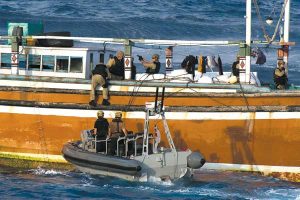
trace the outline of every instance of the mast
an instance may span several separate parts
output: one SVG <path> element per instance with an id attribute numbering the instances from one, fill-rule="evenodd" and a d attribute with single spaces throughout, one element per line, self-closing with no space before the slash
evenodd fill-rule
<path id="1" fill-rule="evenodd" d="M 290 22 L 290 4 L 291 0 L 285 0 L 285 7 L 284 24 L 284 43 L 286 43 L 287 44 L 289 41 Z M 288 61 L 289 47 L 288 45 L 283 45 L 282 48 L 283 48 L 285 53 L 284 54 L 283 59 L 286 64 L 285 67 L 286 74 L 288 74 Z"/>
<path id="2" fill-rule="evenodd" d="M 245 43 L 241 43 L 240 46 L 238 58 L 239 60 L 239 68 L 240 78 L 240 82 L 243 83 L 249 84 L 250 83 L 251 63 L 251 59 L 250 55 L 251 49 L 250 44 L 251 46 L 251 6 L 252 0 L 246 0 L 246 17 L 245 15 L 246 21 L 246 39 Z"/>
<path id="3" fill-rule="evenodd" d="M 245 75 L 245 83 L 250 83 L 251 64 L 250 50 L 251 40 L 251 9 L 252 11 L 251 6 L 252 0 L 247 0 L 246 5 L 246 50 L 245 54 L 246 58 Z"/>

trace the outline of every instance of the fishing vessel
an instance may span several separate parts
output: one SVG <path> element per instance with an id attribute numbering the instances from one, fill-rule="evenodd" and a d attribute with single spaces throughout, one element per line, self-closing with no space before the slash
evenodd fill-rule
<path id="1" fill-rule="evenodd" d="M 79 131 L 92 128 L 97 110 L 102 109 L 109 118 L 113 118 L 115 111 L 122 111 L 127 129 L 137 132 L 143 131 L 144 111 L 144 103 L 152 100 L 155 95 L 156 87 L 165 87 L 165 115 L 169 122 L 170 130 L 173 135 L 175 145 L 181 149 L 189 148 L 193 151 L 201 150 L 207 161 L 203 169 L 251 171 L 269 174 L 291 180 L 299 180 L 300 164 L 299 153 L 299 116 L 300 95 L 299 86 L 291 86 L 285 90 L 277 90 L 269 85 L 262 85 L 256 72 L 251 72 L 251 48 L 254 44 L 278 46 L 277 59 L 288 63 L 289 46 L 294 44 L 289 39 L 289 26 L 290 0 L 285 0 L 278 24 L 284 23 L 283 30 L 279 38 L 268 37 L 263 41 L 251 41 L 251 12 L 252 2 L 248 0 L 246 4 L 246 40 L 236 41 L 194 41 L 172 40 L 131 39 L 73 37 L 47 35 L 37 36 L 40 28 L 36 24 L 30 34 L 31 24 L 10 24 L 11 32 L 14 27 L 23 27 L 23 36 L 16 31 L 13 35 L 1 36 L 1 40 L 9 40 L 9 44 L 0 46 L 1 59 L 0 78 L 0 119 L 2 125 L 0 129 L 0 150 L 2 164 L 16 165 L 28 161 L 51 163 L 66 163 L 61 154 L 61 148 L 68 141 L 79 139 Z M 224 72 L 223 78 L 216 71 L 203 74 L 196 72 L 194 77 L 182 69 L 176 70 L 173 62 L 173 50 L 180 46 L 228 46 L 239 47 L 240 83 L 230 84 L 223 79 L 230 76 L 231 72 Z M 106 48 L 106 44 L 114 44 L 123 46 L 125 54 L 125 80 L 109 80 L 110 106 L 89 106 L 89 94 L 91 86 L 90 73 L 97 63 L 107 61 L 113 50 Z M 152 75 L 138 74 L 136 80 L 131 80 L 132 49 L 141 45 L 149 47 L 156 46 L 165 47 L 165 73 Z M 37 40 L 58 41 L 74 41 L 74 46 L 54 45 L 38 46 L 34 44 Z M 154 123 L 150 123 L 150 130 L 153 131 Z M 167 138 L 162 136 L 162 141 L 166 142 Z M 87 43 L 97 44 L 91 47 Z M 97 90 L 101 94 L 101 87 Z M 19 162 L 14 162 L 15 157 Z M 103 100 L 99 97 L 99 103 Z M 277 37 L 278 28 L 275 32 Z"/>

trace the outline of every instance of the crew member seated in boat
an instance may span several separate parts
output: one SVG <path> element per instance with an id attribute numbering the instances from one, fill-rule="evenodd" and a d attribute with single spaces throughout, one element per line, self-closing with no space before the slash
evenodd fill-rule
<path id="1" fill-rule="evenodd" d="M 123 137 L 127 135 L 127 131 L 124 124 L 122 120 L 122 112 L 116 112 L 115 115 L 115 117 L 110 124 L 110 136 L 111 140 L 110 151 L 110 155 L 115 155 L 115 151 L 117 150 L 117 141 L 119 137 Z"/>
<path id="2" fill-rule="evenodd" d="M 159 61 L 159 55 L 157 54 L 153 54 L 152 56 L 152 60 L 150 61 L 145 60 L 143 57 L 138 55 L 139 59 L 139 60 L 142 64 L 146 70 L 146 73 L 150 74 L 154 74 L 159 73 L 160 69 L 160 65 L 161 65 Z"/>
<path id="3" fill-rule="evenodd" d="M 110 103 L 108 100 L 108 85 L 107 78 L 110 78 L 110 74 L 105 64 L 101 63 L 99 64 L 97 64 L 95 68 L 92 71 L 91 92 L 90 90 L 90 100 L 89 105 L 94 106 L 98 105 L 97 104 L 95 98 L 95 90 L 98 85 L 101 85 L 103 89 L 102 93 L 103 97 L 102 105 L 110 105 Z"/>
<path id="4" fill-rule="evenodd" d="M 109 60 L 108 61 L 106 65 L 108 68 L 111 74 L 111 79 L 114 80 L 124 80 L 124 53 L 122 51 L 118 51 L 116 54 L 116 56 L 113 56 L 111 55 Z"/>
<path id="5" fill-rule="evenodd" d="M 96 139 L 98 141 L 96 144 L 96 152 L 101 152 L 106 150 L 106 146 L 105 142 L 99 142 L 99 140 L 106 140 L 106 139 L 108 136 L 110 131 L 109 126 L 109 124 L 106 118 L 104 118 L 104 112 L 100 110 L 97 113 L 97 117 L 98 117 L 94 124 L 94 131 Z"/>
<path id="6" fill-rule="evenodd" d="M 276 86 L 276 89 L 285 89 L 287 86 L 288 80 L 285 70 L 285 62 L 283 60 L 279 60 L 276 68 L 274 71 L 273 78 L 274 76 L 274 82 Z"/>
<path id="7" fill-rule="evenodd" d="M 232 74 L 229 79 L 229 81 L 228 79 L 229 83 L 233 84 L 238 82 L 239 80 L 239 55 L 234 63 L 233 61 L 232 68 Z"/>

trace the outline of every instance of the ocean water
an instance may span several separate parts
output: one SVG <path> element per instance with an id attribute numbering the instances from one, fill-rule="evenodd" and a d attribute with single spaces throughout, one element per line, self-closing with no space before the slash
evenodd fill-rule
<path id="1" fill-rule="evenodd" d="M 186 40 L 245 40 L 245 1 L 237 0 L 226 1 L 222 0 L 169 0 L 165 1 L 159 0 L 75 0 L 71 1 L 63 0 L 0 0 L 0 35 L 7 35 L 7 22 L 36 22 L 43 21 L 46 32 L 57 31 L 70 31 L 74 36 L 129 38 L 167 39 Z M 25 171 L 0 173 L 0 199 L 71 199 L 80 198 L 89 199 L 93 198 L 102 199 L 300 199 L 300 188 L 299 184 L 254 174 L 244 173 L 218 172 L 202 172 L 196 176 L 196 180 L 190 181 L 183 180 L 172 183 L 166 183 L 154 180 L 147 183 L 128 182 L 116 179 L 101 177 L 96 177 L 76 172 L 36 169 Z M 300 50 L 299 46 L 300 40 L 300 0 L 293 0 L 291 4 L 291 23 L 290 41 L 296 42 L 296 46 L 291 47 L 289 63 L 289 82 L 300 86 Z M 186 55 L 220 55 L 226 70 L 230 70 L 231 65 L 235 58 L 238 51 L 237 47 L 174 47 L 174 62 L 177 67 Z M 267 62 L 260 66 L 253 64 L 253 71 L 257 71 L 262 82 L 272 82 L 272 75 L 277 55 L 275 46 L 263 49 L 267 57 Z M 263 18 L 270 16 L 277 20 L 282 5 L 279 0 L 259 1 Z M 133 48 L 133 56 L 140 54 L 148 58 L 154 53 L 158 53 L 163 57 L 164 51 L 162 47 L 144 48 Z M 253 7 L 253 24 L 252 37 L 258 41 L 264 38 Z M 271 36 L 275 23 L 266 29 Z M 109 46 L 114 49 L 123 48 L 119 46 Z"/>
<path id="2" fill-rule="evenodd" d="M 114 178 L 94 176 L 77 172 L 37 169 L 30 170 L 4 173 L 0 174 L 0 193 L 1 199 L 75 199 L 79 198 L 88 199 L 160 199 L 181 200 L 218 199 L 293 199 L 300 199 L 300 184 L 288 182 L 273 178 L 247 173 L 206 171 L 202 171 L 196 174 L 194 180 L 186 180 L 184 179 L 173 182 L 164 182 L 154 179 L 154 178 L 147 182 L 130 182 Z"/>

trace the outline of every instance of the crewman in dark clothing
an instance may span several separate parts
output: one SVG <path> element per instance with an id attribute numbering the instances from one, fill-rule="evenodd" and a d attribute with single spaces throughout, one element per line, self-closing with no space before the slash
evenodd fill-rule
<path id="1" fill-rule="evenodd" d="M 110 78 L 110 74 L 105 64 L 101 63 L 99 64 L 97 64 L 95 68 L 92 72 L 91 90 L 90 93 L 90 100 L 89 105 L 94 106 L 98 105 L 97 104 L 95 100 L 95 91 L 96 87 L 100 84 L 101 85 L 103 89 L 102 93 L 103 97 L 102 105 L 110 105 L 110 103 L 108 100 L 108 87 L 107 78 Z"/>
<path id="2" fill-rule="evenodd" d="M 273 76 L 275 85 L 276 85 L 276 89 L 285 89 L 287 86 L 288 80 L 285 70 L 285 62 L 283 60 L 279 60 L 276 68 L 274 71 L 274 72 Z"/>
<path id="3" fill-rule="evenodd" d="M 239 60 L 238 60 L 234 62 L 233 61 L 232 68 L 232 72 L 233 76 L 239 77 L 239 66 L 238 68 L 239 64 Z"/>
<path id="4" fill-rule="evenodd" d="M 238 83 L 239 81 L 239 55 L 234 63 L 233 61 L 232 68 L 232 73 L 229 79 L 229 83 L 234 84 L 234 83 Z"/>
<path id="5" fill-rule="evenodd" d="M 127 129 L 126 131 L 125 126 L 122 120 L 122 114 L 121 112 L 117 112 L 115 113 L 115 117 L 112 121 L 110 125 L 110 131 L 111 135 L 110 136 L 111 140 L 110 155 L 114 155 L 117 148 L 117 141 L 119 137 L 123 137 L 127 135 Z"/>
<path id="6" fill-rule="evenodd" d="M 106 65 L 108 67 L 109 71 L 111 74 L 111 79 L 114 80 L 124 80 L 124 53 L 122 51 L 118 51 L 114 57 L 110 57 Z"/>
<path id="7" fill-rule="evenodd" d="M 105 140 L 108 136 L 110 131 L 109 124 L 107 120 L 107 119 L 104 118 L 104 112 L 102 111 L 98 111 L 97 114 L 98 119 L 95 122 L 94 126 L 96 135 L 96 139 L 97 141 L 101 140 Z M 96 152 L 105 151 L 106 145 L 106 143 L 104 142 L 97 142 L 96 145 Z"/>
<path id="8" fill-rule="evenodd" d="M 139 60 L 142 64 L 146 70 L 146 73 L 151 74 L 155 74 L 159 73 L 161 64 L 160 65 L 159 59 L 159 55 L 157 54 L 153 54 L 152 56 L 152 60 L 150 61 L 145 60 L 142 56 L 139 56 Z"/>

